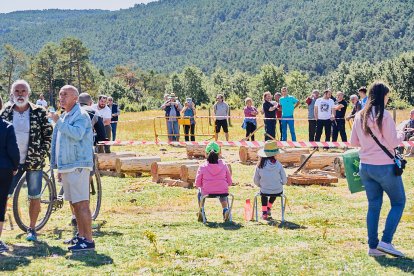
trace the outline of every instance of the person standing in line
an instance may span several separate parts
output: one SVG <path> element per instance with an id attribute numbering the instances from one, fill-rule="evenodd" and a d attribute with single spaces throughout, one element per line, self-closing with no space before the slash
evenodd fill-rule
<path id="1" fill-rule="evenodd" d="M 169 142 L 174 141 L 179 141 L 179 133 L 180 131 L 178 121 L 182 107 L 178 100 L 176 98 L 175 94 L 171 93 L 168 98 L 168 101 L 163 104 L 161 108 L 165 111 L 165 115 L 167 123 L 168 139 Z"/>
<path id="2" fill-rule="evenodd" d="M 335 117 L 334 102 L 331 98 L 331 90 L 325 90 L 323 96 L 323 97 L 317 99 L 315 103 L 314 111 L 315 117 L 317 120 L 317 126 L 315 138 L 315 141 L 320 141 L 323 130 L 325 127 L 325 141 L 329 143 L 331 136 L 331 124 Z"/>
<path id="3" fill-rule="evenodd" d="M 93 104 L 92 107 L 96 112 L 96 114 L 102 117 L 105 128 L 106 135 L 107 141 L 111 141 L 112 128 L 111 127 L 112 112 L 110 108 L 107 105 L 107 96 L 101 94 L 98 98 L 98 104 Z M 104 148 L 104 152 L 106 153 L 110 153 L 110 146 L 105 144 Z M 98 150 L 99 153 L 102 150 Z"/>
<path id="4" fill-rule="evenodd" d="M 215 103 L 213 107 L 215 119 L 215 141 L 217 141 L 220 130 L 222 127 L 224 134 L 225 132 L 225 137 L 226 141 L 229 141 L 228 127 L 229 105 L 224 101 L 224 97 L 222 94 L 218 94 L 216 98 L 217 102 Z"/>
<path id="5" fill-rule="evenodd" d="M 265 141 L 275 139 L 276 116 L 276 110 L 278 106 L 277 102 L 272 102 L 272 94 L 268 91 L 266 91 L 263 95 L 263 102 L 262 109 L 264 113 L 265 136 Z"/>
<path id="6" fill-rule="evenodd" d="M 92 126 L 89 114 L 84 110 L 80 106 L 77 102 L 79 95 L 78 89 L 70 85 L 66 85 L 61 88 L 59 95 L 60 104 L 65 111 L 61 116 L 55 113 L 49 113 L 49 117 L 56 123 L 53 133 L 51 156 L 51 166 L 58 170 L 58 179 L 60 179 L 64 190 L 64 199 L 68 201 L 73 208 L 78 228 L 78 234 L 71 241 L 72 246 L 67 247 L 71 251 L 76 251 L 95 250 L 95 244 L 92 237 L 92 222 L 89 201 L 89 187 L 90 173 L 93 168 L 93 133 Z"/>
<path id="7" fill-rule="evenodd" d="M 1 118 L 0 119 L 0 186 L 0 238 L 2 233 L 6 210 L 7 202 L 8 192 L 12 184 L 13 176 L 17 173 L 19 162 L 20 156 L 13 125 Z M 0 253 L 8 251 L 8 246 L 4 242 L 0 240 Z M 0 111 L 3 107 L 3 102 L 0 96 Z"/>
<path id="8" fill-rule="evenodd" d="M 186 100 L 184 109 L 182 110 L 184 118 L 190 120 L 190 124 L 188 125 L 184 125 L 185 141 L 195 141 L 195 134 L 194 136 L 195 130 L 195 120 L 196 110 L 193 102 L 191 98 L 187 98 Z"/>
<path id="9" fill-rule="evenodd" d="M 309 125 L 308 129 L 309 133 L 309 141 L 315 141 L 315 138 L 317 126 L 317 122 L 315 117 L 314 108 L 316 100 L 319 98 L 319 91 L 317 90 L 313 90 L 311 95 L 307 97 L 306 102 L 308 106 L 308 121 Z"/>
<path id="10" fill-rule="evenodd" d="M 250 134 L 254 133 L 257 127 L 256 117 L 258 113 L 257 109 L 253 106 L 253 100 L 249 97 L 245 99 L 245 102 L 244 113 L 245 117 L 243 123 L 243 128 L 247 129 L 246 130 L 246 138 L 250 136 L 250 139 L 246 139 L 254 142 L 255 138 L 254 134 L 252 135 Z"/>
<path id="11" fill-rule="evenodd" d="M 351 134 L 351 146 L 360 147 L 359 154 L 360 159 L 359 172 L 360 177 L 365 190 L 368 201 L 368 209 L 366 218 L 368 237 L 368 256 L 381 256 L 387 254 L 400 257 L 404 257 L 403 253 L 395 248 L 392 241 L 405 207 L 406 199 L 402 177 L 395 174 L 395 163 L 376 142 L 373 137 L 374 137 L 392 154 L 395 148 L 404 140 L 405 136 L 404 131 L 397 131 L 395 123 L 390 113 L 385 108 L 389 99 L 390 88 L 382 82 L 374 82 L 369 89 L 369 99 L 364 109 L 356 115 Z M 390 200 L 391 208 L 387 216 L 381 242 L 378 238 L 378 228 L 384 192 L 386 193 Z"/>
<path id="12" fill-rule="evenodd" d="M 332 142 L 336 142 L 338 137 L 338 133 L 340 134 L 342 142 L 347 142 L 347 136 L 345 126 L 345 117 L 346 111 L 348 104 L 344 98 L 344 93 L 340 91 L 338 91 L 336 95 L 336 100 L 334 110 L 335 108 L 335 121 L 333 121 L 333 127 Z"/>
<path id="13" fill-rule="evenodd" d="M 367 103 L 368 98 L 367 95 L 367 88 L 365 86 L 361 86 L 363 87 L 360 87 L 358 91 L 360 99 L 360 101 L 359 101 L 361 105 L 361 110 L 364 109 L 364 108 Z"/>
<path id="14" fill-rule="evenodd" d="M 41 107 L 47 108 L 48 106 L 47 102 L 44 98 L 44 95 L 42 94 L 40 94 L 39 98 L 36 102 L 36 105 L 43 106 Z"/>
<path id="15" fill-rule="evenodd" d="M 37 234 L 35 228 L 41 208 L 42 179 L 43 171 L 49 151 L 51 143 L 52 126 L 48 121 L 46 111 L 44 108 L 34 104 L 29 101 L 29 97 L 31 93 L 30 85 L 24 80 L 16 80 L 11 87 L 11 92 L 13 96 L 13 104 L 6 107 L 0 116 L 5 120 L 13 124 L 20 155 L 19 166 L 18 172 L 13 178 L 12 184 L 9 190 L 9 198 L 11 197 L 19 181 L 25 172 L 28 189 L 29 209 L 30 224 L 27 233 L 26 241 L 37 241 Z"/>
<path id="16" fill-rule="evenodd" d="M 113 102 L 113 99 L 110 95 L 107 100 L 108 102 L 108 107 L 110 108 L 111 112 L 111 117 L 112 115 L 111 122 L 112 140 L 113 141 L 117 140 L 116 139 L 117 129 L 117 125 L 120 113 L 121 113 L 119 108 L 118 104 L 117 104 Z"/>
<path id="17" fill-rule="evenodd" d="M 357 112 L 361 110 L 361 103 L 360 103 L 357 95 L 354 94 L 350 96 L 350 100 L 353 105 L 353 107 L 352 111 L 350 115 L 346 117 L 347 122 L 348 121 L 354 118 Z"/>
<path id="18" fill-rule="evenodd" d="M 300 102 L 295 97 L 288 95 L 288 92 L 287 87 L 282 87 L 281 92 L 282 96 L 280 100 L 280 104 L 282 107 L 282 141 L 287 141 L 287 127 L 289 124 L 289 128 L 291 136 L 292 141 L 296 141 L 296 137 L 294 123 L 294 109 L 299 106 Z"/>
<path id="19" fill-rule="evenodd" d="M 282 130 L 282 120 L 281 122 L 282 114 L 282 106 L 280 104 L 280 100 L 281 96 L 282 96 L 280 92 L 278 92 L 274 94 L 274 99 L 277 104 L 276 113 L 276 118 L 279 123 L 280 139 L 283 135 Z"/>

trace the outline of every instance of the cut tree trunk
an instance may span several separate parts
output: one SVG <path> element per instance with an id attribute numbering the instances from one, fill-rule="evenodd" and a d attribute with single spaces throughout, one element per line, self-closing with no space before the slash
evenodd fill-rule
<path id="1" fill-rule="evenodd" d="M 118 158 L 131 157 L 136 157 L 136 153 L 132 152 L 113 152 L 111 153 L 102 153 L 96 154 L 97 160 L 97 165 L 99 170 L 108 170 L 115 171 L 116 169 L 116 159 Z"/>
<path id="2" fill-rule="evenodd" d="M 180 179 L 185 182 L 193 183 L 195 182 L 196 176 L 199 166 L 198 164 L 194 164 L 190 165 L 183 165 L 181 166 Z M 231 164 L 225 164 L 227 165 L 229 169 L 231 174 L 232 174 Z"/>
<path id="3" fill-rule="evenodd" d="M 303 168 L 304 171 L 306 171 L 314 169 L 321 169 L 321 170 L 328 167 L 332 168 L 336 157 L 341 157 L 343 153 L 322 153 L 318 154 L 314 154 L 307 162 Z M 303 163 L 309 155 L 304 153 L 301 157 L 301 162 L 299 163 Z"/>
<path id="4" fill-rule="evenodd" d="M 153 162 L 151 166 L 151 171 L 152 179 L 155 183 L 160 181 L 160 179 L 168 177 L 178 179 L 180 178 L 181 168 L 182 165 L 191 165 L 198 164 L 198 160 L 186 160 L 184 161 L 177 161 L 157 162 Z"/>
<path id="5" fill-rule="evenodd" d="M 301 155 L 304 154 L 309 154 L 309 151 L 310 152 L 308 148 L 293 148 L 291 149 L 284 149 L 283 152 L 276 155 L 276 159 L 284 165 L 300 164 L 301 160 Z M 241 146 L 239 150 L 239 156 L 241 163 L 247 163 L 254 162 L 258 161 L 258 157 L 257 153 L 260 148 L 253 148 L 242 146 Z"/>
<path id="6" fill-rule="evenodd" d="M 160 183 L 166 186 L 173 187 L 193 188 L 193 184 L 191 183 L 186 182 L 181 180 L 173 179 L 163 179 L 159 181 L 161 182 Z"/>
<path id="7" fill-rule="evenodd" d="M 328 185 L 334 183 L 338 183 L 338 179 L 339 178 L 328 175 L 312 174 L 299 174 L 295 175 L 289 175 L 287 184 L 290 185 Z"/>
<path id="8" fill-rule="evenodd" d="M 336 157 L 334 160 L 334 169 L 338 176 L 339 177 L 345 177 L 345 169 L 342 157 Z"/>
<path id="9" fill-rule="evenodd" d="M 117 158 L 116 161 L 116 172 L 121 173 L 128 173 L 147 172 L 151 172 L 151 164 L 155 162 L 160 162 L 162 158 L 155 156 L 146 156 L 142 157 L 133 157 Z"/>
<path id="10" fill-rule="evenodd" d="M 204 145 L 187 145 L 186 148 L 187 153 L 187 157 L 191 159 L 194 158 L 204 158 L 205 156 L 205 150 L 206 146 Z"/>

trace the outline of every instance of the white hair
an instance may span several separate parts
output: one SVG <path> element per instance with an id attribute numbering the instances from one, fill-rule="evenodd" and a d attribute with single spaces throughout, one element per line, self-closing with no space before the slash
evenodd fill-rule
<path id="1" fill-rule="evenodd" d="M 13 94 L 14 94 L 15 89 L 17 85 L 24 85 L 26 88 L 28 92 L 28 94 L 31 94 L 31 90 L 30 86 L 27 81 L 20 79 L 22 80 L 17 80 L 14 82 L 13 83 L 11 87 L 10 93 Z"/>
<path id="2" fill-rule="evenodd" d="M 351 101 L 353 99 L 358 99 L 358 96 L 354 94 L 350 96 Z"/>
<path id="3" fill-rule="evenodd" d="M 72 90 L 78 98 L 79 95 L 79 92 L 77 88 L 74 86 L 70 85 L 66 85 L 62 87 L 61 90 Z"/>

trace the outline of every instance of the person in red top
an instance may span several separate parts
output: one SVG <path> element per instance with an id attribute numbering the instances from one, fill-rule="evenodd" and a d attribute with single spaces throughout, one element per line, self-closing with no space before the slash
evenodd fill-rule
<path id="1" fill-rule="evenodd" d="M 274 99 L 277 104 L 276 113 L 276 118 L 278 119 L 279 123 L 280 137 L 282 137 L 282 120 L 281 122 L 282 114 L 282 106 L 280 104 L 280 100 L 281 96 L 282 96 L 280 92 L 276 92 L 274 95 Z"/>

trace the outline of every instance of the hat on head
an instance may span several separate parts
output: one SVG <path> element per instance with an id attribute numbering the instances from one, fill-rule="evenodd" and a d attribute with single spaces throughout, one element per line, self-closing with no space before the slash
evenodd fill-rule
<path id="1" fill-rule="evenodd" d="M 169 98 L 176 98 L 176 97 L 175 93 L 171 93 L 169 96 Z"/>
<path id="2" fill-rule="evenodd" d="M 220 146 L 215 142 L 210 142 L 206 147 L 205 151 L 208 155 L 211 151 L 213 151 L 218 154 L 220 151 Z"/>
<path id="3" fill-rule="evenodd" d="M 87 93 L 84 92 L 79 95 L 78 100 L 79 104 L 89 104 L 92 100 L 91 96 Z"/>
<path id="4" fill-rule="evenodd" d="M 257 154 L 261 157 L 271 157 L 281 152 L 277 145 L 276 141 L 266 141 L 264 147 L 265 148 L 260 149 Z"/>

